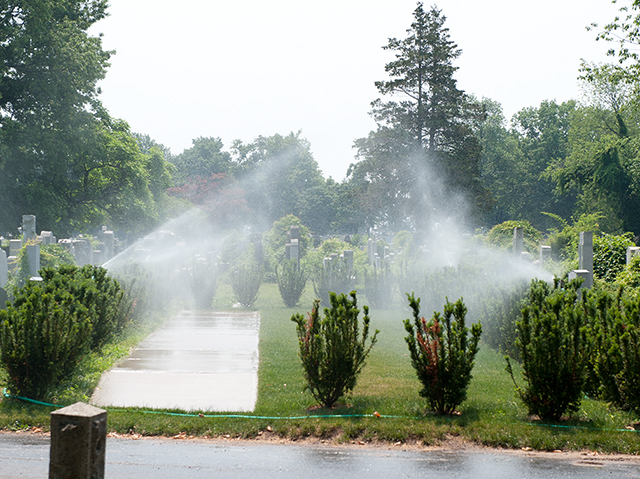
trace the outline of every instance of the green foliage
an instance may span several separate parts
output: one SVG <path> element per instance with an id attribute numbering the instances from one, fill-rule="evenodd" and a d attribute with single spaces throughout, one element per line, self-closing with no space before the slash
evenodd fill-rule
<path id="1" fill-rule="evenodd" d="M 579 233 L 583 231 L 589 231 L 600 232 L 599 220 L 603 217 L 600 213 L 584 214 L 575 219 L 573 217 L 571 225 L 565 220 L 557 215 L 550 213 L 543 213 L 561 224 L 561 228 L 550 228 L 550 232 L 548 240 L 552 250 L 552 255 L 556 260 L 563 261 L 571 261 L 577 258 L 579 238 Z"/>
<path id="2" fill-rule="evenodd" d="M 599 390 L 601 397 L 618 408 L 640 412 L 640 297 L 624 297 L 621 288 L 616 295 L 602 290 L 597 295 L 593 294 L 585 308 L 591 319 L 591 332 L 592 346 L 591 363 L 600 386 Z"/>
<path id="3" fill-rule="evenodd" d="M 44 268 L 41 272 L 43 280 L 48 290 L 69 292 L 73 296 L 77 303 L 82 305 L 88 319 L 92 326 L 91 341 L 90 345 L 91 349 L 97 349 L 121 334 L 129 322 L 132 308 L 132 301 L 117 281 L 109 276 L 104 268 L 91 265 L 86 265 L 80 268 L 72 265 L 63 265 L 56 269 Z"/>
<path id="4" fill-rule="evenodd" d="M 40 262 L 41 268 L 56 268 L 64 264 L 75 265 L 75 258 L 64 246 L 57 244 L 50 244 L 48 245 L 41 245 L 40 252 Z"/>
<path id="5" fill-rule="evenodd" d="M 516 391 L 530 413 L 538 415 L 542 420 L 558 420 L 565 412 L 574 413 L 579 409 L 585 376 L 584 316 L 581 312 L 581 306 L 577 303 L 577 289 L 581 281 L 572 281 L 565 290 L 558 287 L 551 288 L 548 283 L 541 280 L 532 280 L 527 304 L 522 311 L 522 319 L 517 322 L 518 338 L 516 342 L 522 358 L 523 374 L 526 384 L 523 388 L 517 387 L 509 359 L 505 356 L 508 371 L 516 385 Z"/>
<path id="6" fill-rule="evenodd" d="M 640 256 L 635 256 L 631 258 L 630 263 L 624 267 L 618 275 L 615 282 L 622 286 L 626 289 L 636 289 L 640 288 Z"/>
<path id="7" fill-rule="evenodd" d="M 282 269 L 279 274 L 277 266 L 276 269 L 277 282 L 281 296 L 286 306 L 290 308 L 296 307 L 305 288 L 308 276 L 299 266 L 297 260 L 287 260 L 282 265 Z"/>
<path id="8" fill-rule="evenodd" d="M 482 319 L 483 329 L 483 339 L 488 345 L 502 353 L 518 361 L 522 360 L 520 352 L 516 345 L 517 332 L 516 323 L 521 317 L 521 310 L 525 306 L 529 286 L 525 281 L 512 285 L 508 289 L 499 288 L 496 293 L 487 295 Z"/>
<path id="9" fill-rule="evenodd" d="M 308 228 L 302 224 L 299 218 L 291 214 L 281 218 L 273 224 L 271 230 L 265 235 L 266 245 L 273 253 L 275 261 L 279 264 L 285 260 L 286 245 L 291 226 L 298 226 L 300 235 L 299 248 L 299 257 L 303 258 L 312 246 L 310 233 Z"/>
<path id="10" fill-rule="evenodd" d="M 395 58 L 384 66 L 389 78 L 375 83 L 379 92 L 390 97 L 391 101 L 375 100 L 372 104 L 372 114 L 377 124 L 377 129 L 364 138 L 355 140 L 359 162 L 351 166 L 348 172 L 349 182 L 358 201 L 356 212 L 364 215 L 367 225 L 383 224 L 396 231 L 408 227 L 426 230 L 431 220 L 429 214 L 433 189 L 423 187 L 430 182 L 431 172 L 436 169 L 447 190 L 464 191 L 473 213 L 485 212 L 493 206 L 490 193 L 480 181 L 479 163 L 481 148 L 472 126 L 484 116 L 482 110 L 456 85 L 454 62 L 462 52 L 451 39 L 445 24 L 446 18 L 436 6 L 425 9 L 420 1 L 413 13 L 412 22 L 404 38 L 390 38 L 384 49 L 392 52 Z"/>
<path id="11" fill-rule="evenodd" d="M 262 282 L 263 268 L 254 263 L 239 264 L 231 270 L 230 275 L 231 283 L 236 299 L 243 307 L 250 308 L 258 297 L 260 286 Z"/>
<path id="12" fill-rule="evenodd" d="M 593 253 L 594 275 L 603 281 L 611 283 L 615 281 L 617 276 L 623 269 L 626 264 L 626 255 L 627 247 L 634 246 L 632 233 L 627 233 L 623 235 L 613 235 L 604 233 L 600 236 L 594 236 Z"/>
<path id="13" fill-rule="evenodd" d="M 503 249 L 512 249 L 514 228 L 519 227 L 523 227 L 524 250 L 533 254 L 537 254 L 542 235 L 539 231 L 532 227 L 528 221 L 521 221 L 509 220 L 495 226 L 489 231 L 486 237 L 487 244 Z"/>
<path id="14" fill-rule="evenodd" d="M 351 291 L 350 298 L 343 294 L 330 293 L 330 308 L 324 308 L 324 318 L 319 317 L 319 301 L 315 299 L 312 310 L 305 319 L 302 314 L 295 314 L 290 318 L 296 325 L 299 347 L 306 383 L 305 389 L 309 390 L 318 403 L 329 409 L 343 396 L 351 391 L 356 386 L 357 378 L 364 366 L 367 356 L 376 342 L 379 331 L 375 331 L 368 346 L 369 326 L 368 306 L 363 306 L 364 315 L 363 320 L 362 333 L 360 338 L 356 291 Z"/>
<path id="15" fill-rule="evenodd" d="M 321 267 L 312 277 L 316 297 L 320 298 L 323 304 L 329 305 L 331 292 L 342 294 L 346 294 L 354 289 L 356 282 L 356 277 L 353 267 L 349 265 L 345 258 L 336 257 L 328 263 L 325 267 Z"/>
<path id="16" fill-rule="evenodd" d="M 17 292 L 12 305 L 6 310 L 0 310 L 0 361 L 8 373 L 10 388 L 13 394 L 21 395 L 35 399 L 43 398 L 48 388 L 67 376 L 89 349 L 92 339 L 92 326 L 88 309 L 69 292 L 46 283 L 36 282 L 28 282 L 26 286 Z"/>
<path id="17" fill-rule="evenodd" d="M 386 261 L 382 261 L 380 268 L 374 266 L 365 268 L 364 274 L 365 292 L 367 298 L 369 302 L 374 308 L 383 309 L 388 309 L 392 307 L 394 293 L 396 281 L 391 270 L 390 266 Z"/>
<path id="18" fill-rule="evenodd" d="M 197 309 L 210 309 L 215 296 L 218 284 L 218 276 L 215 265 L 202 258 L 194 262 L 189 272 L 189 277 L 192 295 Z"/>
<path id="19" fill-rule="evenodd" d="M 451 414 L 465 400 L 477 351 L 482 328 L 479 323 L 473 324 L 470 331 L 465 325 L 467 309 L 461 298 L 455 303 L 445 302 L 443 317 L 437 311 L 429 321 L 420 316 L 420 297 L 416 300 L 413 294 L 406 294 L 413 313 L 413 324 L 408 318 L 404 322 L 404 327 L 409 335 L 405 337 L 410 352 L 412 364 L 423 387 L 419 394 L 426 398 L 430 408 L 440 414 Z M 471 331 L 471 339 L 467 338 Z"/>

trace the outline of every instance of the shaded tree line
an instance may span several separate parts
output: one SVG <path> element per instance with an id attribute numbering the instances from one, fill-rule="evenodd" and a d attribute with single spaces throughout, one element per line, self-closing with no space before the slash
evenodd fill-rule
<path id="1" fill-rule="evenodd" d="M 227 147 L 215 136 L 195 138 L 191 147 L 176 155 L 147 135 L 133 133 L 125 121 L 111 117 L 99 100 L 97 82 L 105 76 L 112 52 L 103 50 L 100 37 L 89 36 L 87 29 L 107 14 L 107 0 L 28 0 L 0 5 L 0 29 L 6 38 L 0 49 L 0 231 L 15 230 L 23 213 L 37 214 L 40 228 L 55 230 L 60 237 L 107 224 L 135 238 L 195 204 L 223 227 L 232 227 L 239 221 L 267 226 L 291 213 L 317 233 L 365 233 L 371 228 L 428 230 L 441 214 L 468 219 L 468 227 L 489 226 L 508 220 L 525 220 L 541 231 L 557 227 L 557 217 L 567 222 L 586 214 L 600 216 L 600 227 L 607 232 L 640 231 L 640 219 L 635 215 L 640 199 L 637 59 L 629 45 L 637 42 L 639 3 L 631 1 L 627 15 L 604 27 L 598 37 L 610 42 L 626 39 L 610 52 L 619 62 L 605 65 L 583 64 L 579 75 L 585 95 L 581 101 L 544 101 L 538 106 L 524 108 L 507 121 L 498 102 L 469 95 L 457 87 L 455 62 L 463 52 L 451 38 L 443 11 L 418 3 L 405 38 L 391 38 L 383 48 L 396 56 L 384 66 L 387 77 L 375 83 L 381 98 L 372 101 L 371 114 L 378 126 L 365 137 L 355 140 L 356 157 L 342 182 L 324 177 L 302 132 L 260 137 L 248 143 L 236 140 Z"/>

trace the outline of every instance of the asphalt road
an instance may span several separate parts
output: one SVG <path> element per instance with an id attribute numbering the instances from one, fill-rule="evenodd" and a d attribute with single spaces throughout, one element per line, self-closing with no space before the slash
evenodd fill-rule
<path id="1" fill-rule="evenodd" d="M 499 479 L 503 478 L 534 479 L 577 478 L 586 479 L 605 478 L 640 478 L 640 458 L 629 456 L 590 456 L 579 453 L 541 453 L 514 451 L 499 451 L 476 448 L 441 450 L 403 450 L 399 447 L 383 447 L 275 444 L 263 441 L 187 440 L 148 438 L 136 440 L 124 438 L 108 438 L 106 452 L 106 478 L 148 478 L 158 479 L 182 477 L 197 478 L 227 477 L 238 478 L 313 478 L 342 477 L 391 478 L 436 477 L 440 479 L 466 478 L 481 479 Z M 49 452 L 49 437 L 41 434 L 19 433 L 0 433 L 0 479 L 46 478 L 48 474 Z"/>

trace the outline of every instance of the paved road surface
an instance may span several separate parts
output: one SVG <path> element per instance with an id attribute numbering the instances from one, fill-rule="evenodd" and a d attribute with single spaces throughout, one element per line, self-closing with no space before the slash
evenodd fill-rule
<path id="1" fill-rule="evenodd" d="M 90 402 L 96 406 L 166 408 L 175 408 L 190 411 L 253 411 L 257 397 L 258 371 L 258 347 L 259 315 L 254 312 L 182 312 L 138 345 L 129 357 L 103 376 Z"/>
<path id="2" fill-rule="evenodd" d="M 600 456 L 592 457 L 576 453 L 568 454 L 505 452 L 481 449 L 415 451 L 405 451 L 398 448 L 370 448 L 358 446 L 286 445 L 247 441 L 139 439 L 108 438 L 106 450 L 106 478 L 147 478 L 162 479 L 187 477 L 196 479 L 218 477 L 245 478 L 319 478 L 360 477 L 370 479 L 411 478 L 436 477 L 440 479 L 538 479 L 573 478 L 588 479 L 611 478 L 640 478 L 640 459 L 628 456 Z M 0 433 L 0 479 L 31 479 L 48 477 L 49 437 L 43 435 Z"/>

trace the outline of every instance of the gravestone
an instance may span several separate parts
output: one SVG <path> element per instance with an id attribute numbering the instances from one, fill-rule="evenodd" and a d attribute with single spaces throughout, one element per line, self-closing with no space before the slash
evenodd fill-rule
<path id="1" fill-rule="evenodd" d="M 37 235 L 36 232 L 36 215 L 22 215 L 22 225 L 23 239 L 24 241 L 35 240 Z"/>
<path id="2" fill-rule="evenodd" d="M 520 258 L 522 253 L 524 248 L 523 235 L 523 227 L 515 227 L 513 234 L 513 253 L 516 258 Z"/>
<path id="3" fill-rule="evenodd" d="M 29 275 L 32 277 L 38 277 L 40 268 L 40 244 L 34 244 L 32 245 L 27 245 L 26 250 L 29 268 Z"/>
<path id="4" fill-rule="evenodd" d="M 348 267 L 349 271 L 353 271 L 354 261 L 354 251 L 352 250 L 344 250 L 343 255 L 344 258 Z"/>
<path id="5" fill-rule="evenodd" d="M 66 250 L 66 251 L 75 256 L 74 248 L 73 244 L 73 240 L 69 239 L 60 239 L 57 244 L 63 246 Z"/>
<path id="6" fill-rule="evenodd" d="M 93 257 L 93 264 L 97 266 L 102 266 L 107 261 L 106 252 L 106 245 L 102 242 L 100 242 L 97 247 L 97 249 L 92 251 Z"/>
<path id="7" fill-rule="evenodd" d="M 103 240 L 106 247 L 106 258 L 107 260 L 111 259 L 114 255 L 114 232 L 112 231 L 107 231 L 103 232 Z"/>
<path id="8" fill-rule="evenodd" d="M 539 258 L 540 264 L 543 264 L 551 258 L 551 246 L 543 245 L 540 246 L 540 251 Z"/>
<path id="9" fill-rule="evenodd" d="M 85 240 L 73 240 L 72 244 L 76 262 L 78 266 L 83 266 L 87 264 L 92 264 L 92 249 L 90 244 Z"/>
<path id="10" fill-rule="evenodd" d="M 590 288 L 593 286 L 593 232 L 582 231 L 584 232 L 580 232 L 580 237 L 578 250 L 579 258 L 579 270 L 585 270 L 589 272 L 589 277 L 583 282 L 583 287 Z"/>
<path id="11" fill-rule="evenodd" d="M 264 264 L 264 255 L 262 237 L 260 233 L 256 233 L 254 237 L 254 257 L 258 265 L 261 266 Z"/>
<path id="12" fill-rule="evenodd" d="M 290 249 L 290 259 L 299 262 L 299 240 L 295 238 L 291 238 Z"/>
<path id="13" fill-rule="evenodd" d="M 635 256 L 640 255 L 640 247 L 635 246 L 631 247 L 632 246 L 628 247 L 627 246 L 626 255 L 626 265 L 630 264 L 632 257 Z"/>
<path id="14" fill-rule="evenodd" d="M 294 239 L 299 241 L 301 239 L 300 236 L 300 231 L 299 226 L 291 226 L 290 229 L 290 240 L 294 240 Z"/>
<path id="15" fill-rule="evenodd" d="M 375 242 L 370 238 L 369 238 L 367 242 L 367 252 L 368 256 L 369 264 L 373 265 L 375 261 L 375 259 L 374 255 L 376 252 L 377 247 Z"/>
<path id="16" fill-rule="evenodd" d="M 14 257 L 18 255 L 23 245 L 23 243 L 21 239 L 11 239 L 10 242 L 9 257 Z"/>
<path id="17" fill-rule="evenodd" d="M 0 287 L 0 310 L 2 310 L 6 309 L 6 303 L 8 300 L 8 295 L 6 291 L 3 287 Z"/>
<path id="18" fill-rule="evenodd" d="M 6 252 L 0 248 L 0 288 L 4 288 L 7 283 L 8 279 L 8 269 Z"/>
<path id="19" fill-rule="evenodd" d="M 325 271 L 330 270 L 332 262 L 332 258 L 328 257 L 324 257 L 326 258 L 323 258 L 323 268 Z"/>
<path id="20" fill-rule="evenodd" d="M 49 475 L 50 479 L 76 478 L 81 479 L 104 479 L 107 421 L 107 411 L 81 402 L 50 412 L 51 437 Z"/>
<path id="21" fill-rule="evenodd" d="M 571 270 L 568 275 L 568 279 L 571 280 L 575 279 L 579 277 L 584 279 L 584 280 L 580 288 L 580 289 L 584 288 L 588 288 L 591 286 L 587 286 L 587 282 L 592 278 L 591 273 L 590 271 L 581 269 L 577 269 L 579 270 Z"/>
<path id="22" fill-rule="evenodd" d="M 45 245 L 54 244 L 54 240 L 53 233 L 50 231 L 41 231 L 41 236 L 40 234 L 42 244 Z"/>

